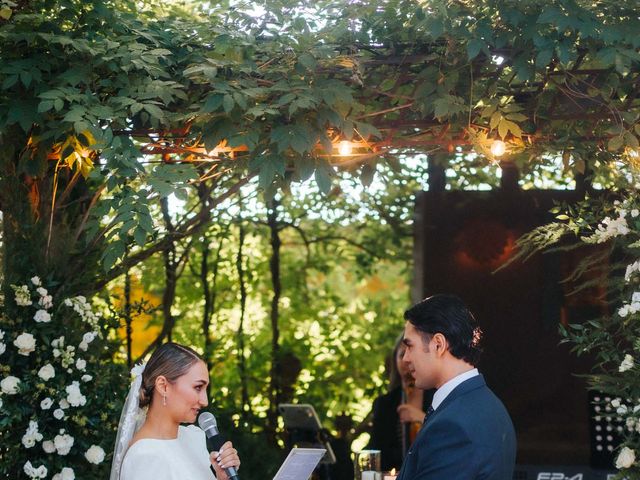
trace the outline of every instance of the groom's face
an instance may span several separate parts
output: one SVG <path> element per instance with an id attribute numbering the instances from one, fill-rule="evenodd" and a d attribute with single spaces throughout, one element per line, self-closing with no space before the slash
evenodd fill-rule
<path id="1" fill-rule="evenodd" d="M 406 348 L 402 361 L 406 364 L 409 370 L 415 379 L 415 386 L 422 389 L 429 389 L 437 387 L 439 375 L 439 367 L 440 363 L 435 353 L 435 348 L 429 343 L 425 344 L 424 337 L 410 322 L 406 322 L 403 342 Z"/>

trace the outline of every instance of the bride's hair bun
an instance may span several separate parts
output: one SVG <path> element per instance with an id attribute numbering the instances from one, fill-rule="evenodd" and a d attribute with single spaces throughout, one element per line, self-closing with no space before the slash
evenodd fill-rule
<path id="1" fill-rule="evenodd" d="M 139 407 L 143 408 L 152 404 L 156 380 L 159 376 L 163 376 L 171 383 L 175 382 L 178 378 L 187 373 L 191 366 L 202 359 L 194 350 L 188 347 L 170 342 L 162 345 L 153 352 L 147 364 L 142 375 L 142 384 L 139 393 Z"/>
<path id="2" fill-rule="evenodd" d="M 147 407 L 151 402 L 153 393 L 153 389 L 150 390 L 152 391 L 147 391 L 147 389 L 143 386 L 141 386 L 139 393 L 139 407 L 142 408 Z"/>

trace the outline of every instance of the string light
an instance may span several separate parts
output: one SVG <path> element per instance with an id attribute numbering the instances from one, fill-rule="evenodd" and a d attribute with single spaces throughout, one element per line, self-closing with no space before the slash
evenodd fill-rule
<path id="1" fill-rule="evenodd" d="M 339 143 L 338 150 L 338 152 L 340 156 L 348 156 L 352 154 L 352 145 L 350 141 L 344 140 Z"/>
<path id="2" fill-rule="evenodd" d="M 506 145 L 503 141 L 499 140 L 494 140 L 490 148 L 492 153 L 495 157 L 499 157 L 503 155 L 506 151 Z"/>

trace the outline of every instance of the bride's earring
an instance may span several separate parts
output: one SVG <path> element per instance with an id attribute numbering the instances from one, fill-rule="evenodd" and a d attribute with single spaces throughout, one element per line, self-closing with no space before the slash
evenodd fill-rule
<path id="1" fill-rule="evenodd" d="M 166 406 L 166 395 L 163 395 L 163 406 Z"/>

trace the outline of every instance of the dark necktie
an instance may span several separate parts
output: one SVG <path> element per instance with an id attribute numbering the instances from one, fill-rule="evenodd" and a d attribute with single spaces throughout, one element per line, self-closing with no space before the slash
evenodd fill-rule
<path id="1" fill-rule="evenodd" d="M 426 413 L 425 418 L 423 422 L 423 426 L 426 423 L 434 411 L 434 410 L 433 406 L 430 405 L 427 410 Z"/>

